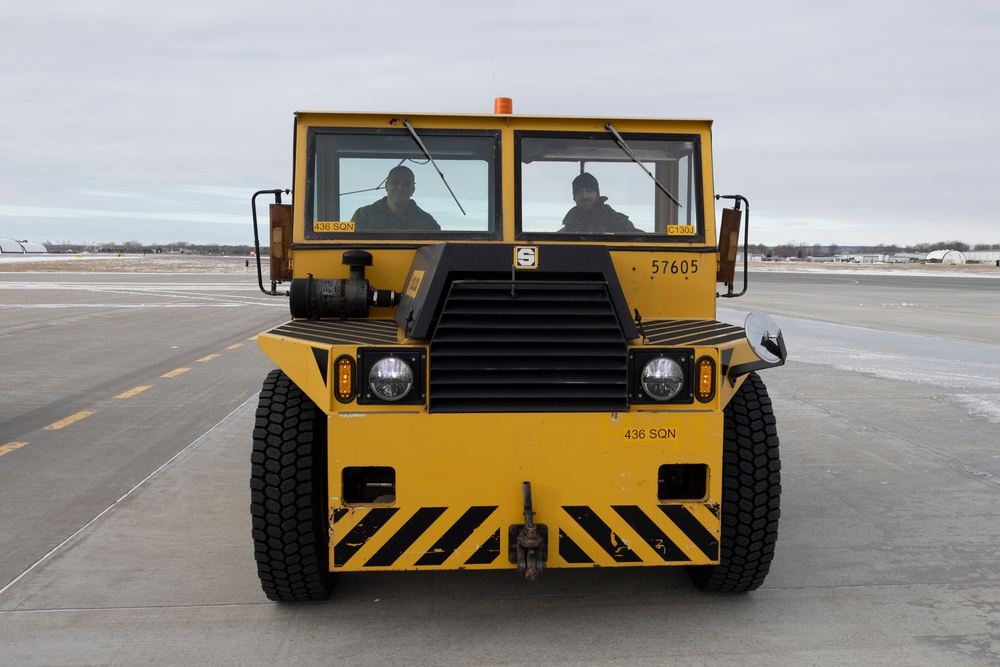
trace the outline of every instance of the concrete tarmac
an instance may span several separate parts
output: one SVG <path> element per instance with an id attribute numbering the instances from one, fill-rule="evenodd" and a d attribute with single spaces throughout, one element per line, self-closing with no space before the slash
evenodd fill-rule
<path id="1" fill-rule="evenodd" d="M 888 283 L 851 283 L 803 274 L 760 275 L 745 298 L 721 303 L 726 309 L 769 310 L 785 326 L 791 361 L 762 374 L 774 403 L 782 449 L 782 515 L 775 561 L 762 589 L 742 596 L 698 593 L 680 569 L 549 570 L 532 585 L 510 571 L 344 574 L 326 603 L 289 605 L 267 602 L 256 579 L 249 520 L 249 456 L 256 392 L 271 363 L 250 344 L 227 349 L 288 316 L 247 279 L 226 277 L 205 296 L 206 277 L 143 277 L 138 283 L 176 282 L 167 292 L 140 295 L 133 277 L 108 278 L 114 290 L 67 287 L 93 278 L 59 276 L 61 287 L 24 300 L 5 286 L 29 279 L 0 273 L 0 340 L 7 365 L 12 344 L 31 348 L 35 366 L 15 360 L 13 375 L 4 370 L 2 447 L 9 441 L 30 443 L 0 455 L 0 557 L 0 665 L 390 665 L 1000 665 L 1000 525 L 993 510 L 1000 496 L 1000 439 L 990 413 L 972 414 L 954 397 L 966 390 L 795 360 L 796 341 L 787 331 L 818 321 L 933 336 L 947 357 L 949 343 L 975 341 L 987 356 L 1000 354 L 1000 300 L 995 298 L 999 280 L 955 280 L 932 288 L 918 276 L 899 277 Z M 79 303 L 162 305 L 127 309 L 134 329 L 120 337 L 125 320 L 79 307 L 53 327 L 29 303 Z M 84 345 L 91 357 L 81 373 L 67 355 L 41 353 Z M 182 301 L 197 302 L 183 326 L 161 312 Z M 72 378 L 64 406 L 47 404 L 60 376 Z M 117 488 L 91 501 L 93 475 Z M 69 414 L 94 413 L 56 431 L 44 429 Z M 110 366 L 117 375 L 86 384 L 87 375 Z M 144 384 L 152 387 L 129 398 L 113 398 Z M 172 378 L 160 377 L 184 366 L 192 370 Z M 859 307 L 853 303 L 927 305 Z M 109 344 L 86 343 L 103 333 Z"/>

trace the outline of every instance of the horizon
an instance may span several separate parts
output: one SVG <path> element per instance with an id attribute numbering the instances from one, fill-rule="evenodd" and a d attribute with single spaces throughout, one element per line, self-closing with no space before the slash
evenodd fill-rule
<path id="1" fill-rule="evenodd" d="M 809 243 L 796 241 L 778 244 L 748 243 L 752 253 L 754 247 L 763 245 L 771 251 L 777 248 L 804 249 L 820 248 L 828 251 L 831 247 L 846 252 L 856 252 L 869 248 L 875 249 L 882 248 L 900 251 L 928 246 L 936 250 L 966 248 L 961 252 L 987 252 L 1000 250 L 1000 243 L 967 243 L 958 239 L 924 243 L 900 244 L 879 243 L 875 244 Z M 137 245 L 143 248 L 151 248 L 175 246 L 180 247 L 190 246 L 197 247 L 234 247 L 254 249 L 256 244 L 249 242 L 197 242 L 180 240 L 148 243 L 136 240 L 92 242 L 82 241 L 64 241 L 54 242 L 47 240 L 20 239 L 0 234 L 0 240 L 12 240 L 18 243 L 40 244 L 48 247 L 119 248 Z M 260 243 L 261 250 L 269 249 L 265 243 Z M 742 239 L 738 247 L 743 248 Z M 981 248 L 976 246 L 990 246 Z"/>

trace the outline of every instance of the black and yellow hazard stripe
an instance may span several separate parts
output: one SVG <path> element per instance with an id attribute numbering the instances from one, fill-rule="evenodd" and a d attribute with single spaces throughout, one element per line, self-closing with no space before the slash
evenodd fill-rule
<path id="1" fill-rule="evenodd" d="M 501 545 L 499 524 L 491 528 L 485 525 L 498 506 L 472 506 L 454 521 L 442 519 L 448 508 L 440 507 L 417 508 L 400 523 L 392 521 L 401 510 L 395 507 L 360 509 L 337 508 L 333 514 L 333 567 L 352 569 L 381 568 L 441 567 L 455 553 L 461 554 L 460 566 L 489 565 L 500 556 Z M 424 552 L 414 552 L 412 546 L 426 536 L 435 540 Z M 369 542 L 380 545 L 373 553 L 360 554 Z M 472 540 L 478 535 L 482 535 L 484 529 L 488 532 L 484 539 Z"/>
<path id="2" fill-rule="evenodd" d="M 717 526 L 717 517 L 701 505 L 658 505 L 650 511 L 635 505 L 620 505 L 604 509 L 605 517 L 590 506 L 566 506 L 562 508 L 573 523 L 559 529 L 558 555 L 569 564 L 678 564 L 715 562 L 719 557 L 719 545 L 718 530 L 711 530 L 703 521 Z M 572 526 L 583 530 L 574 537 L 568 532 Z M 638 549 L 639 544 L 646 545 L 647 549 Z"/>
<path id="3" fill-rule="evenodd" d="M 485 567 L 509 567 L 508 559 L 499 557 L 508 546 L 502 540 L 503 528 L 496 506 L 472 506 L 463 511 L 441 507 L 424 507 L 407 510 L 396 507 L 339 508 L 334 511 L 331 540 L 334 569 L 350 570 Z M 562 507 L 563 513 L 547 523 L 557 529 L 558 545 L 549 545 L 550 565 L 583 566 L 698 564 L 717 562 L 719 557 L 719 522 L 715 510 L 700 504 L 641 506 L 635 505 L 617 505 L 598 508 L 582 505 Z"/>

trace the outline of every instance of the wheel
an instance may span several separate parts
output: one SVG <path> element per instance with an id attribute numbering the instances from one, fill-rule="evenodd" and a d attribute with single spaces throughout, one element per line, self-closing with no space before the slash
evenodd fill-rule
<path id="1" fill-rule="evenodd" d="M 335 577 L 329 572 L 326 509 L 326 415 L 281 370 L 273 370 L 265 379 L 259 399 L 253 436 L 251 484 L 251 507 L 255 556 L 262 588 L 269 599 L 284 602 L 326 600 L 329 596 Z"/>
<path id="2" fill-rule="evenodd" d="M 693 566 L 687 569 L 697 587 L 705 591 L 745 592 L 757 589 L 767 576 L 774 553 L 780 512 L 780 463 L 777 430 L 771 402 L 764 384 L 756 373 L 750 373 L 724 411 L 724 436 L 720 563 L 713 566 Z"/>

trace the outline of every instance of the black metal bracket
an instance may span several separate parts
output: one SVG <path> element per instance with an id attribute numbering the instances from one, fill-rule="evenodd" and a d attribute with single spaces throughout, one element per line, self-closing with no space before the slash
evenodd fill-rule
<path id="1" fill-rule="evenodd" d="M 748 256 L 750 207 L 747 199 L 741 195 L 722 195 L 716 194 L 714 199 L 729 199 L 735 201 L 734 209 L 739 212 L 741 202 L 746 206 L 746 217 L 744 227 L 744 231 L 743 258 L 744 262 L 743 283 L 742 290 L 738 293 L 733 293 L 734 283 L 726 283 L 728 289 L 726 294 L 717 294 L 717 297 L 734 298 L 742 296 L 747 292 L 748 284 Z"/>
<path id="2" fill-rule="evenodd" d="M 522 488 L 525 523 L 511 525 L 508 530 L 509 562 L 517 564 L 519 574 L 529 581 L 535 581 L 544 570 L 547 559 L 548 529 L 546 525 L 534 525 L 530 482 L 524 482 Z"/>
<path id="3" fill-rule="evenodd" d="M 255 253 L 259 288 L 265 294 L 273 296 L 277 295 L 277 281 L 271 281 L 271 290 L 269 291 L 264 288 L 263 284 L 259 237 L 256 204 L 256 198 L 262 194 L 272 194 L 275 198 L 275 204 L 282 204 L 281 194 L 290 194 L 291 190 L 274 189 L 272 190 L 263 190 L 255 192 L 251 200 L 255 248 Z"/>

